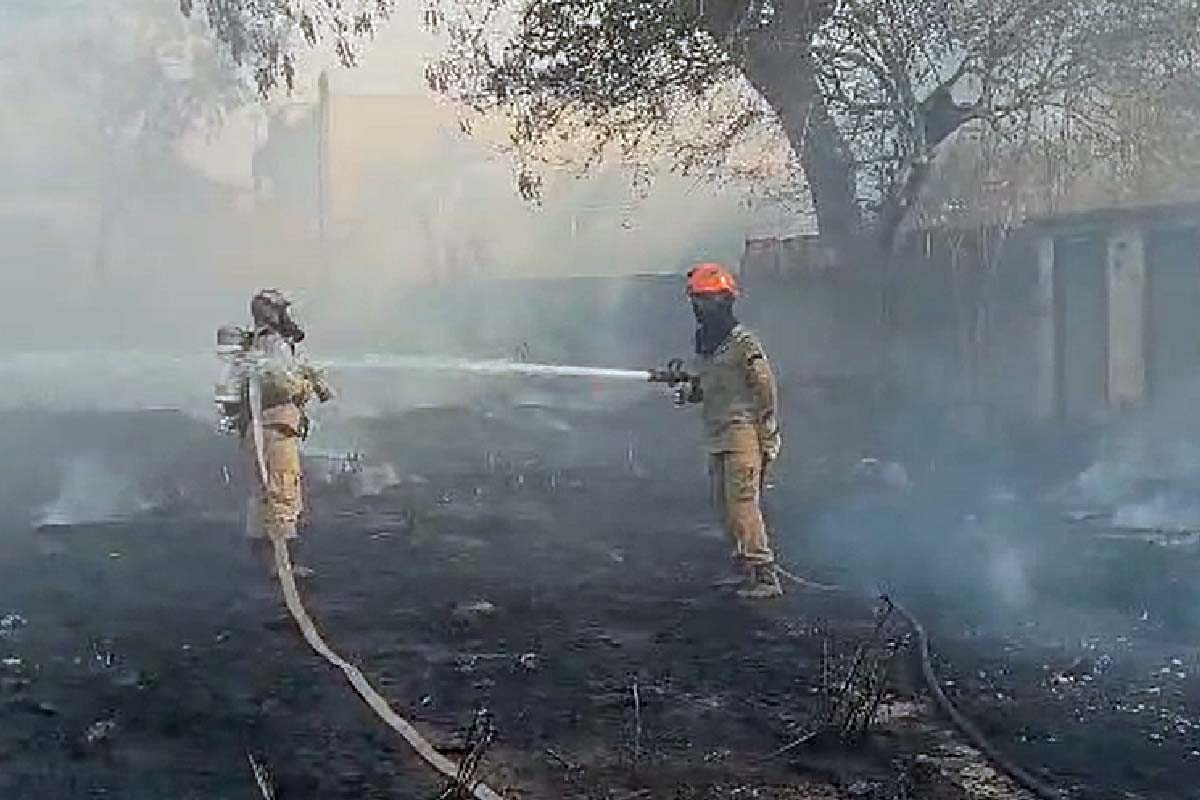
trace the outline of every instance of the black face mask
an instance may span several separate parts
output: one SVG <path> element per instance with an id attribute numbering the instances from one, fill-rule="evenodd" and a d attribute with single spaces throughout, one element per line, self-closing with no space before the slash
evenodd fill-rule
<path id="1" fill-rule="evenodd" d="M 293 344 L 303 341 L 305 337 L 305 332 L 291 317 L 287 308 L 276 307 L 270 310 L 256 313 L 255 324 L 272 330 Z"/>
<path id="2" fill-rule="evenodd" d="M 304 330 L 291 318 L 288 312 L 285 310 L 279 315 L 278 333 L 293 343 L 298 343 L 303 341 L 306 335 Z"/>
<path id="3" fill-rule="evenodd" d="M 692 298 L 693 312 L 697 322 L 695 338 L 695 350 L 698 355 L 709 356 L 715 353 L 728 338 L 737 322 L 733 312 L 733 302 L 731 298 Z"/>

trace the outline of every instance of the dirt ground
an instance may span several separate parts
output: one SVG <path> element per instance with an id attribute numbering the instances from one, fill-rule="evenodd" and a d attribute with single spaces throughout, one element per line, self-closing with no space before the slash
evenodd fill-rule
<path id="1" fill-rule="evenodd" d="M 1200 798 L 1200 658 L 1191 611 L 1197 569 L 1194 551 L 1108 543 L 1022 503 L 974 509 L 970 496 L 914 470 L 912 490 L 865 490 L 844 480 L 866 440 L 851 420 L 832 417 L 795 435 L 770 495 L 783 556 L 807 575 L 847 587 L 849 592 L 791 591 L 782 602 L 751 606 L 710 587 L 725 567 L 728 546 L 709 524 L 691 419 L 658 405 L 621 409 L 431 409 L 359 423 L 354 441 L 370 442 L 365 473 L 329 476 L 342 466 L 315 457 L 309 464 L 313 514 L 299 558 L 318 572 L 304 590 L 311 611 L 335 648 L 359 665 L 401 712 L 452 752 L 478 709 L 487 708 L 499 733 L 482 770 L 490 784 L 512 798 L 949 798 L 1022 796 L 994 777 L 929 708 L 906 650 L 892 664 L 882 723 L 854 747 L 825 738 L 778 753 L 807 730 L 828 694 L 823 672 L 844 669 L 874 630 L 877 587 L 885 586 L 927 621 L 948 691 L 1016 761 L 1080 798 Z M 269 766 L 281 798 L 434 798 L 444 788 L 361 703 L 338 674 L 306 649 L 239 534 L 234 448 L 180 415 L 166 412 L 103 416 L 11 414 L 0 420 L 0 710 L 0 798 L 242 799 L 257 798 L 247 754 Z M 970 531 L 1006 519 L 1025 559 L 1022 597 L 998 602 L 986 579 L 1003 560 Z M 74 497 L 125 496 L 98 509 Z"/>

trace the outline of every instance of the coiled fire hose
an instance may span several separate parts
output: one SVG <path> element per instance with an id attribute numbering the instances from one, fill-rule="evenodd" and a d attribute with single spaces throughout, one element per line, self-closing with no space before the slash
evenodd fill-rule
<path id="1" fill-rule="evenodd" d="M 399 734 L 420 757 L 444 777 L 452 781 L 461 781 L 460 766 L 440 753 L 406 720 L 397 714 L 371 685 L 358 668 L 348 662 L 330 648 L 321 636 L 302 603 L 295 582 L 290 554 L 285 539 L 273 539 L 274 557 L 276 570 L 288 609 L 310 647 L 331 664 L 342 671 L 353 688 L 382 721 Z M 481 782 L 462 787 L 476 800 L 505 800 L 502 796 Z"/>
<path id="2" fill-rule="evenodd" d="M 946 695 L 933 667 L 928 635 L 920 621 L 909 611 L 889 596 L 883 597 L 896 610 L 911 628 L 917 639 L 918 653 L 923 681 L 939 709 L 965 738 L 989 760 L 993 766 L 1040 800 L 1063 800 L 1063 793 L 1043 782 L 1005 756 L 992 743 L 953 703 Z M 776 568 L 779 576 L 799 586 L 819 591 L 847 591 L 843 588 L 835 585 L 817 583 L 801 577 L 780 567 Z"/>

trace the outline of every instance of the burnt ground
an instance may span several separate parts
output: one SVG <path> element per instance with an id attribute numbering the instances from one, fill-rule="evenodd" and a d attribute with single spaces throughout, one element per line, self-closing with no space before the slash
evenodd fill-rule
<path id="1" fill-rule="evenodd" d="M 928 708 L 906 657 L 895 662 L 885 706 L 893 714 L 856 748 L 820 741 L 772 756 L 803 732 L 822 704 L 822 663 L 841 669 L 872 630 L 876 589 L 884 586 L 925 619 L 950 693 L 1015 760 L 1082 798 L 1200 798 L 1199 694 L 1194 551 L 1135 540 L 1106 540 L 1026 501 L 1028 471 L 977 456 L 937 475 L 913 469 L 914 488 L 902 494 L 847 486 L 842 479 L 867 439 L 851 414 L 828 416 L 792 436 L 772 496 L 783 554 L 804 573 L 847 586 L 850 593 L 794 591 L 778 604 L 746 605 L 709 587 L 723 565 L 728 546 L 707 527 L 704 480 L 689 418 L 656 405 L 621 410 L 426 410 L 357 424 L 353 441 L 369 443 L 368 460 L 395 468 L 325 479 L 333 462 L 310 462 L 313 519 L 300 557 L 319 571 L 305 595 L 334 646 L 361 666 L 400 711 L 452 749 L 478 707 L 490 709 L 499 734 L 485 765 L 486 778 L 514 798 L 847 798 L 1019 796 L 987 777 Z M 434 798 L 442 788 L 295 633 L 237 531 L 236 478 L 225 484 L 232 446 L 177 414 L 9 416 L 0 421 L 0 659 L 0 798 L 255 798 L 247 753 L 270 765 L 283 798 Z M 979 489 L 999 476 L 1018 476 L 998 499 Z M 58 500 L 59 524 L 37 528 L 41 507 Z"/>

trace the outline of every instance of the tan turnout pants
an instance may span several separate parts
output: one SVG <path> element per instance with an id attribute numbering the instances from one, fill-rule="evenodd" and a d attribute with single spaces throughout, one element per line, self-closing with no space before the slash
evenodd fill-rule
<path id="1" fill-rule="evenodd" d="M 750 425 L 738 425 L 729 430 L 724 451 L 710 454 L 709 467 L 713 501 L 718 518 L 724 525 L 734 544 L 736 557 L 752 565 L 772 564 L 774 560 L 760 503 L 764 464 L 757 432 Z"/>
<path id="2" fill-rule="evenodd" d="M 253 438 L 247 435 L 246 448 L 251 464 L 251 490 L 247 505 L 246 532 L 251 539 L 295 539 L 298 535 L 298 524 L 303 508 L 303 499 L 299 436 L 271 425 L 264 428 L 264 458 L 267 475 L 267 486 L 263 488 L 255 455 Z"/>

